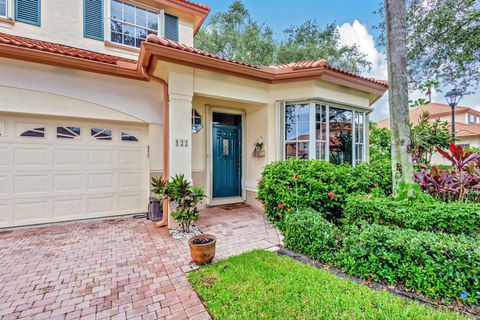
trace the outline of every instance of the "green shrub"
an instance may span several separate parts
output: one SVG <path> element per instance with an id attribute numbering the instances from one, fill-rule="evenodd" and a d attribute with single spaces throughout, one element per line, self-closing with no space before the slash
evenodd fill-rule
<path id="1" fill-rule="evenodd" d="M 456 203 L 447 203 L 435 200 L 428 203 L 416 201 L 400 200 L 394 199 L 390 197 L 375 197 L 360 195 L 355 195 L 348 198 L 344 211 L 344 224 L 358 224 L 362 222 L 373 223 L 384 225 L 391 225 L 423 231 L 440 231 L 454 234 L 465 233 L 471 234 L 477 232 L 480 227 L 480 205 L 476 204 Z"/>
<path id="2" fill-rule="evenodd" d="M 366 193 L 378 183 L 379 187 L 385 190 L 391 190 L 391 181 L 390 164 L 388 160 L 371 163 L 363 163 L 354 167 L 348 164 L 338 165 L 323 161 L 315 160 L 293 160 L 275 162 L 267 165 L 264 169 L 261 180 L 258 186 L 258 198 L 264 204 L 264 208 L 270 220 L 279 220 L 290 210 L 295 209 L 310 208 L 324 213 L 327 218 L 334 221 L 341 218 L 346 196 L 353 193 Z M 298 181 L 293 177 L 298 174 Z"/>
<path id="3" fill-rule="evenodd" d="M 343 241 L 343 246 L 341 251 L 337 256 L 336 264 L 344 269 L 347 273 L 364 278 L 376 280 L 385 280 L 391 283 L 400 283 L 411 289 L 417 290 L 433 298 L 441 298 L 463 299 L 469 303 L 478 303 L 480 299 L 480 239 L 476 237 L 470 237 L 462 235 L 453 235 L 442 233 L 425 232 L 406 229 L 391 228 L 390 227 L 375 225 L 363 225 L 359 231 L 348 234 Z"/>
<path id="4" fill-rule="evenodd" d="M 339 246 L 339 242 L 337 238 L 339 233 L 336 226 L 324 219 L 320 213 L 307 209 L 299 211 L 294 214 L 289 214 L 285 220 L 284 240 L 285 246 L 293 250 L 307 255 L 313 259 L 324 261 L 328 261 L 333 259 Z"/>

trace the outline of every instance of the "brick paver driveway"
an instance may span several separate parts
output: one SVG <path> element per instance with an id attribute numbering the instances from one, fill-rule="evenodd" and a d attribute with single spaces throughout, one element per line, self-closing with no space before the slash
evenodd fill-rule
<path id="1" fill-rule="evenodd" d="M 0 230 L 0 319 L 28 318 L 33 319 L 179 319 L 210 319 L 209 315 L 184 274 L 194 268 L 190 261 L 186 240 L 173 240 L 166 228 L 158 229 L 148 222 L 127 217 L 115 219 L 80 222 L 68 224 L 3 231 Z M 199 225 L 202 231 L 215 234 L 218 238 L 217 257 L 221 258 L 255 248 L 267 248 L 278 245 L 280 241 L 275 229 L 266 221 L 261 210 L 248 207 L 234 210 L 213 209 L 203 210 Z"/>

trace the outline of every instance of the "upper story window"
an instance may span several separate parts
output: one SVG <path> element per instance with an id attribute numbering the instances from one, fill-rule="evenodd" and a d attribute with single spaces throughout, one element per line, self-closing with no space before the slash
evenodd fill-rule
<path id="1" fill-rule="evenodd" d="M 470 124 L 474 124 L 478 122 L 478 118 L 476 116 L 469 114 L 468 115 L 468 123 Z"/>
<path id="2" fill-rule="evenodd" d="M 0 17 L 7 17 L 8 8 L 7 5 L 7 0 L 0 0 Z"/>
<path id="3" fill-rule="evenodd" d="M 316 103 L 287 104 L 284 109 L 283 124 L 283 138 L 284 158 L 315 159 L 324 160 L 336 163 L 346 163 L 357 164 L 366 160 L 365 143 L 366 128 L 365 127 L 365 113 Z"/>
<path id="4" fill-rule="evenodd" d="M 83 0 L 84 26 L 84 37 L 97 40 L 110 42 L 132 47 L 139 48 L 149 34 L 160 35 L 175 41 L 179 41 L 179 26 L 178 17 L 166 13 L 162 10 L 128 0 Z M 20 0 L 23 1 L 41 1 L 39 0 Z M 104 4 L 106 4 L 108 10 L 104 10 Z M 103 16 L 105 11 L 107 12 L 107 17 Z M 0 0 L 1 1 L 10 1 L 8 0 Z"/>
<path id="5" fill-rule="evenodd" d="M 159 31 L 159 14 L 155 12 L 122 1 L 112 0 L 111 3 L 111 41 L 117 43 L 140 48 L 142 40 L 143 42 L 148 34 L 154 34 L 158 35 Z"/>

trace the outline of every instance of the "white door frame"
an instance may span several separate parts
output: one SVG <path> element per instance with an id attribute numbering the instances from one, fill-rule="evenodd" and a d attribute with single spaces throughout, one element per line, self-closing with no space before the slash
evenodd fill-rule
<path id="1" fill-rule="evenodd" d="M 206 105 L 206 119 L 205 127 L 207 131 L 206 138 L 206 153 L 207 159 L 206 182 L 206 205 L 209 206 L 220 204 L 236 203 L 240 201 L 246 201 L 246 186 L 245 179 L 247 166 L 246 161 L 246 111 L 243 109 L 238 109 L 220 106 Z M 214 199 L 213 196 L 213 143 L 212 145 L 213 137 L 213 113 L 224 113 L 228 114 L 241 115 L 241 131 L 242 129 L 241 139 L 241 197 L 223 198 Z"/>

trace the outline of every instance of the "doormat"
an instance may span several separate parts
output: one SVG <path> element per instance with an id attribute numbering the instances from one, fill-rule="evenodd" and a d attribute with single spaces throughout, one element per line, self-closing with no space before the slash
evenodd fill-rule
<path id="1" fill-rule="evenodd" d="M 224 205 L 220 205 L 219 207 L 225 210 L 231 210 L 243 208 L 247 207 L 251 207 L 250 206 L 244 203 L 238 203 L 236 204 Z"/>

